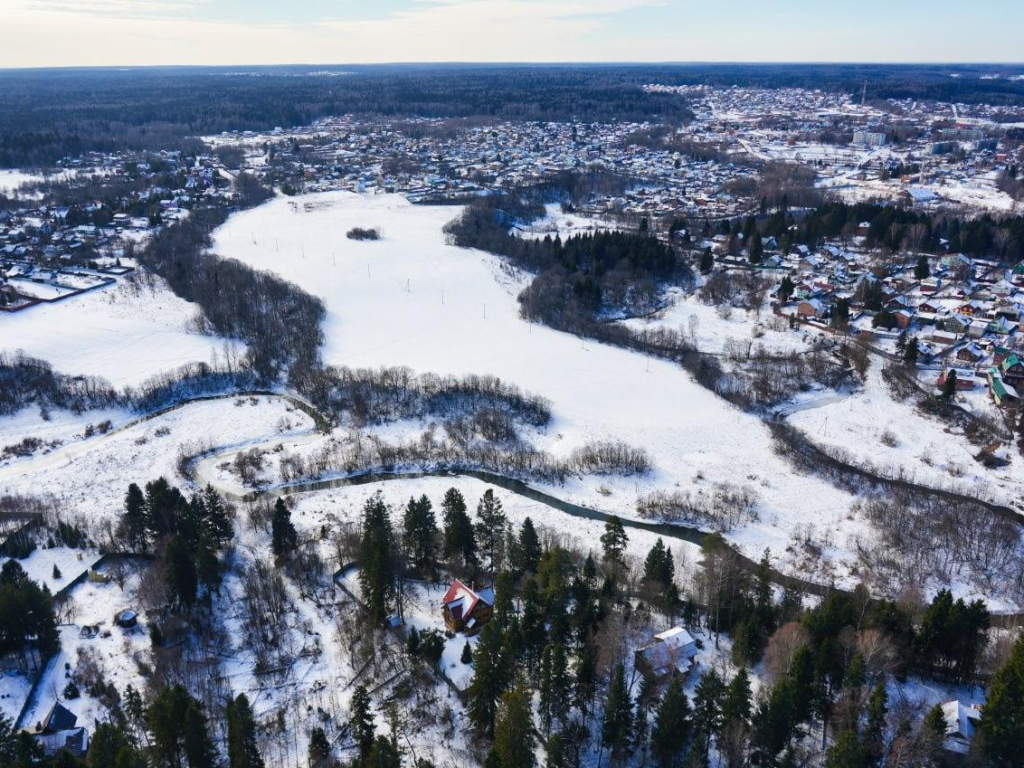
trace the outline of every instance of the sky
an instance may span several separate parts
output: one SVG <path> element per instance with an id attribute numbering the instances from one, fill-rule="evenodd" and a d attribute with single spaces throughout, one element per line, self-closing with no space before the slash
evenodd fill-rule
<path id="1" fill-rule="evenodd" d="M 401 62 L 648 62 L 652 61 L 981 62 L 1020 63 L 1024 58 L 1024 2 L 1017 0 L 635 0 L 0 0 L 0 68 L 78 66 L 321 64 Z"/>

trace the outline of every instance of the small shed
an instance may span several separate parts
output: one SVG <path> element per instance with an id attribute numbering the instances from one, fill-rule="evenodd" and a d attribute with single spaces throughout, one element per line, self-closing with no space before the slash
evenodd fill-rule
<path id="1" fill-rule="evenodd" d="M 118 612 L 114 617 L 114 621 L 117 626 L 124 628 L 132 628 L 138 625 L 138 618 L 136 612 L 130 609 L 125 609 Z"/>

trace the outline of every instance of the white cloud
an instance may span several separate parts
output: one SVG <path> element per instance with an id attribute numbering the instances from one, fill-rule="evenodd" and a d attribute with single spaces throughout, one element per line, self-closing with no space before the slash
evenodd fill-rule
<path id="1" fill-rule="evenodd" d="M 409 6 L 377 18 L 328 18 L 300 23 L 213 19 L 216 0 L 0 0 L 0 25 L 5 43 L 0 48 L 0 67 L 95 65 L 219 64 L 230 65 L 290 63 L 327 64 L 394 62 L 472 61 L 857 61 L 1011 60 L 1020 56 L 1012 25 L 960 34 L 937 16 L 911 36 L 896 24 L 867 34 L 861 26 L 786 18 L 785 7 L 771 13 L 771 24 L 733 21 L 734 1 L 723 0 L 718 7 L 728 21 L 685 12 L 693 0 L 413 0 Z M 679 20 L 653 27 L 647 10 L 662 5 L 658 18 Z"/>
<path id="2" fill-rule="evenodd" d="M 97 15 L 121 18 L 157 17 L 162 18 L 179 18 L 193 15 L 196 11 L 211 5 L 212 0 L 10 0 L 14 12 L 51 12 L 55 13 Z"/>
<path id="3" fill-rule="evenodd" d="M 600 56 L 594 49 L 594 34 L 610 25 L 614 16 L 637 8 L 661 4 L 659 0 L 417 0 L 415 6 L 378 19 L 352 20 L 328 19 L 306 24 L 245 23 L 208 20 L 186 13 L 198 9 L 203 0 L 181 3 L 153 0 L 15 0 L 22 9 L 14 13 L 3 12 L 6 44 L 0 51 L 0 66 L 193 64 L 326 63 L 410 61 L 442 61 L 581 60 Z"/>

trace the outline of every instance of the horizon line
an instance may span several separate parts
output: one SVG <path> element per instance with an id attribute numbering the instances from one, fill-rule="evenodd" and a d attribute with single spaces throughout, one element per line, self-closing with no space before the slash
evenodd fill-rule
<path id="1" fill-rule="evenodd" d="M 874 60 L 813 60 L 803 61 L 781 60 L 664 60 L 653 61 L 633 60 L 565 60 L 479 61 L 452 60 L 448 61 L 318 62 L 240 63 L 220 64 L 198 63 L 166 64 L 115 64 L 93 65 L 17 66 L 0 66 L 0 72 L 107 71 L 174 69 L 224 69 L 231 68 L 268 69 L 286 67 L 453 67 L 596 67 L 609 66 L 642 67 L 661 66 L 676 67 L 711 66 L 848 66 L 852 67 L 865 66 L 918 67 L 922 66 L 945 67 L 1024 67 L 1024 61 L 942 61 L 912 60 L 896 61 Z"/>

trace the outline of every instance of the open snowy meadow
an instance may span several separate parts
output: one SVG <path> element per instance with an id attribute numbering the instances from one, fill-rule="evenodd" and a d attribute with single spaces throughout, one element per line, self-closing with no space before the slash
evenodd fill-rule
<path id="1" fill-rule="evenodd" d="M 809 537 L 824 545 L 819 563 L 800 563 L 842 578 L 849 540 L 862 531 L 860 523 L 846 518 L 855 498 L 817 478 L 795 475 L 790 465 L 773 451 L 767 428 L 755 417 L 738 410 L 693 382 L 680 367 L 628 351 L 590 342 L 521 320 L 515 298 L 527 277 L 511 274 L 493 255 L 447 245 L 442 227 L 460 212 L 458 208 L 413 206 L 399 196 L 335 192 L 276 200 L 235 216 L 215 233 L 214 251 L 291 280 L 324 300 L 327 307 L 325 362 L 352 367 L 407 366 L 418 372 L 492 374 L 551 400 L 555 417 L 545 434 L 534 437 L 534 444 L 561 457 L 591 439 L 618 439 L 648 450 L 656 468 L 647 479 L 604 478 L 570 482 L 554 491 L 564 498 L 628 517 L 634 515 L 637 498 L 656 489 L 710 493 L 717 482 L 749 487 L 758 499 L 759 520 L 728 534 L 755 558 L 768 546 L 778 559 L 802 557 L 797 544 Z M 352 227 L 378 227 L 382 240 L 357 242 L 344 237 Z"/>

